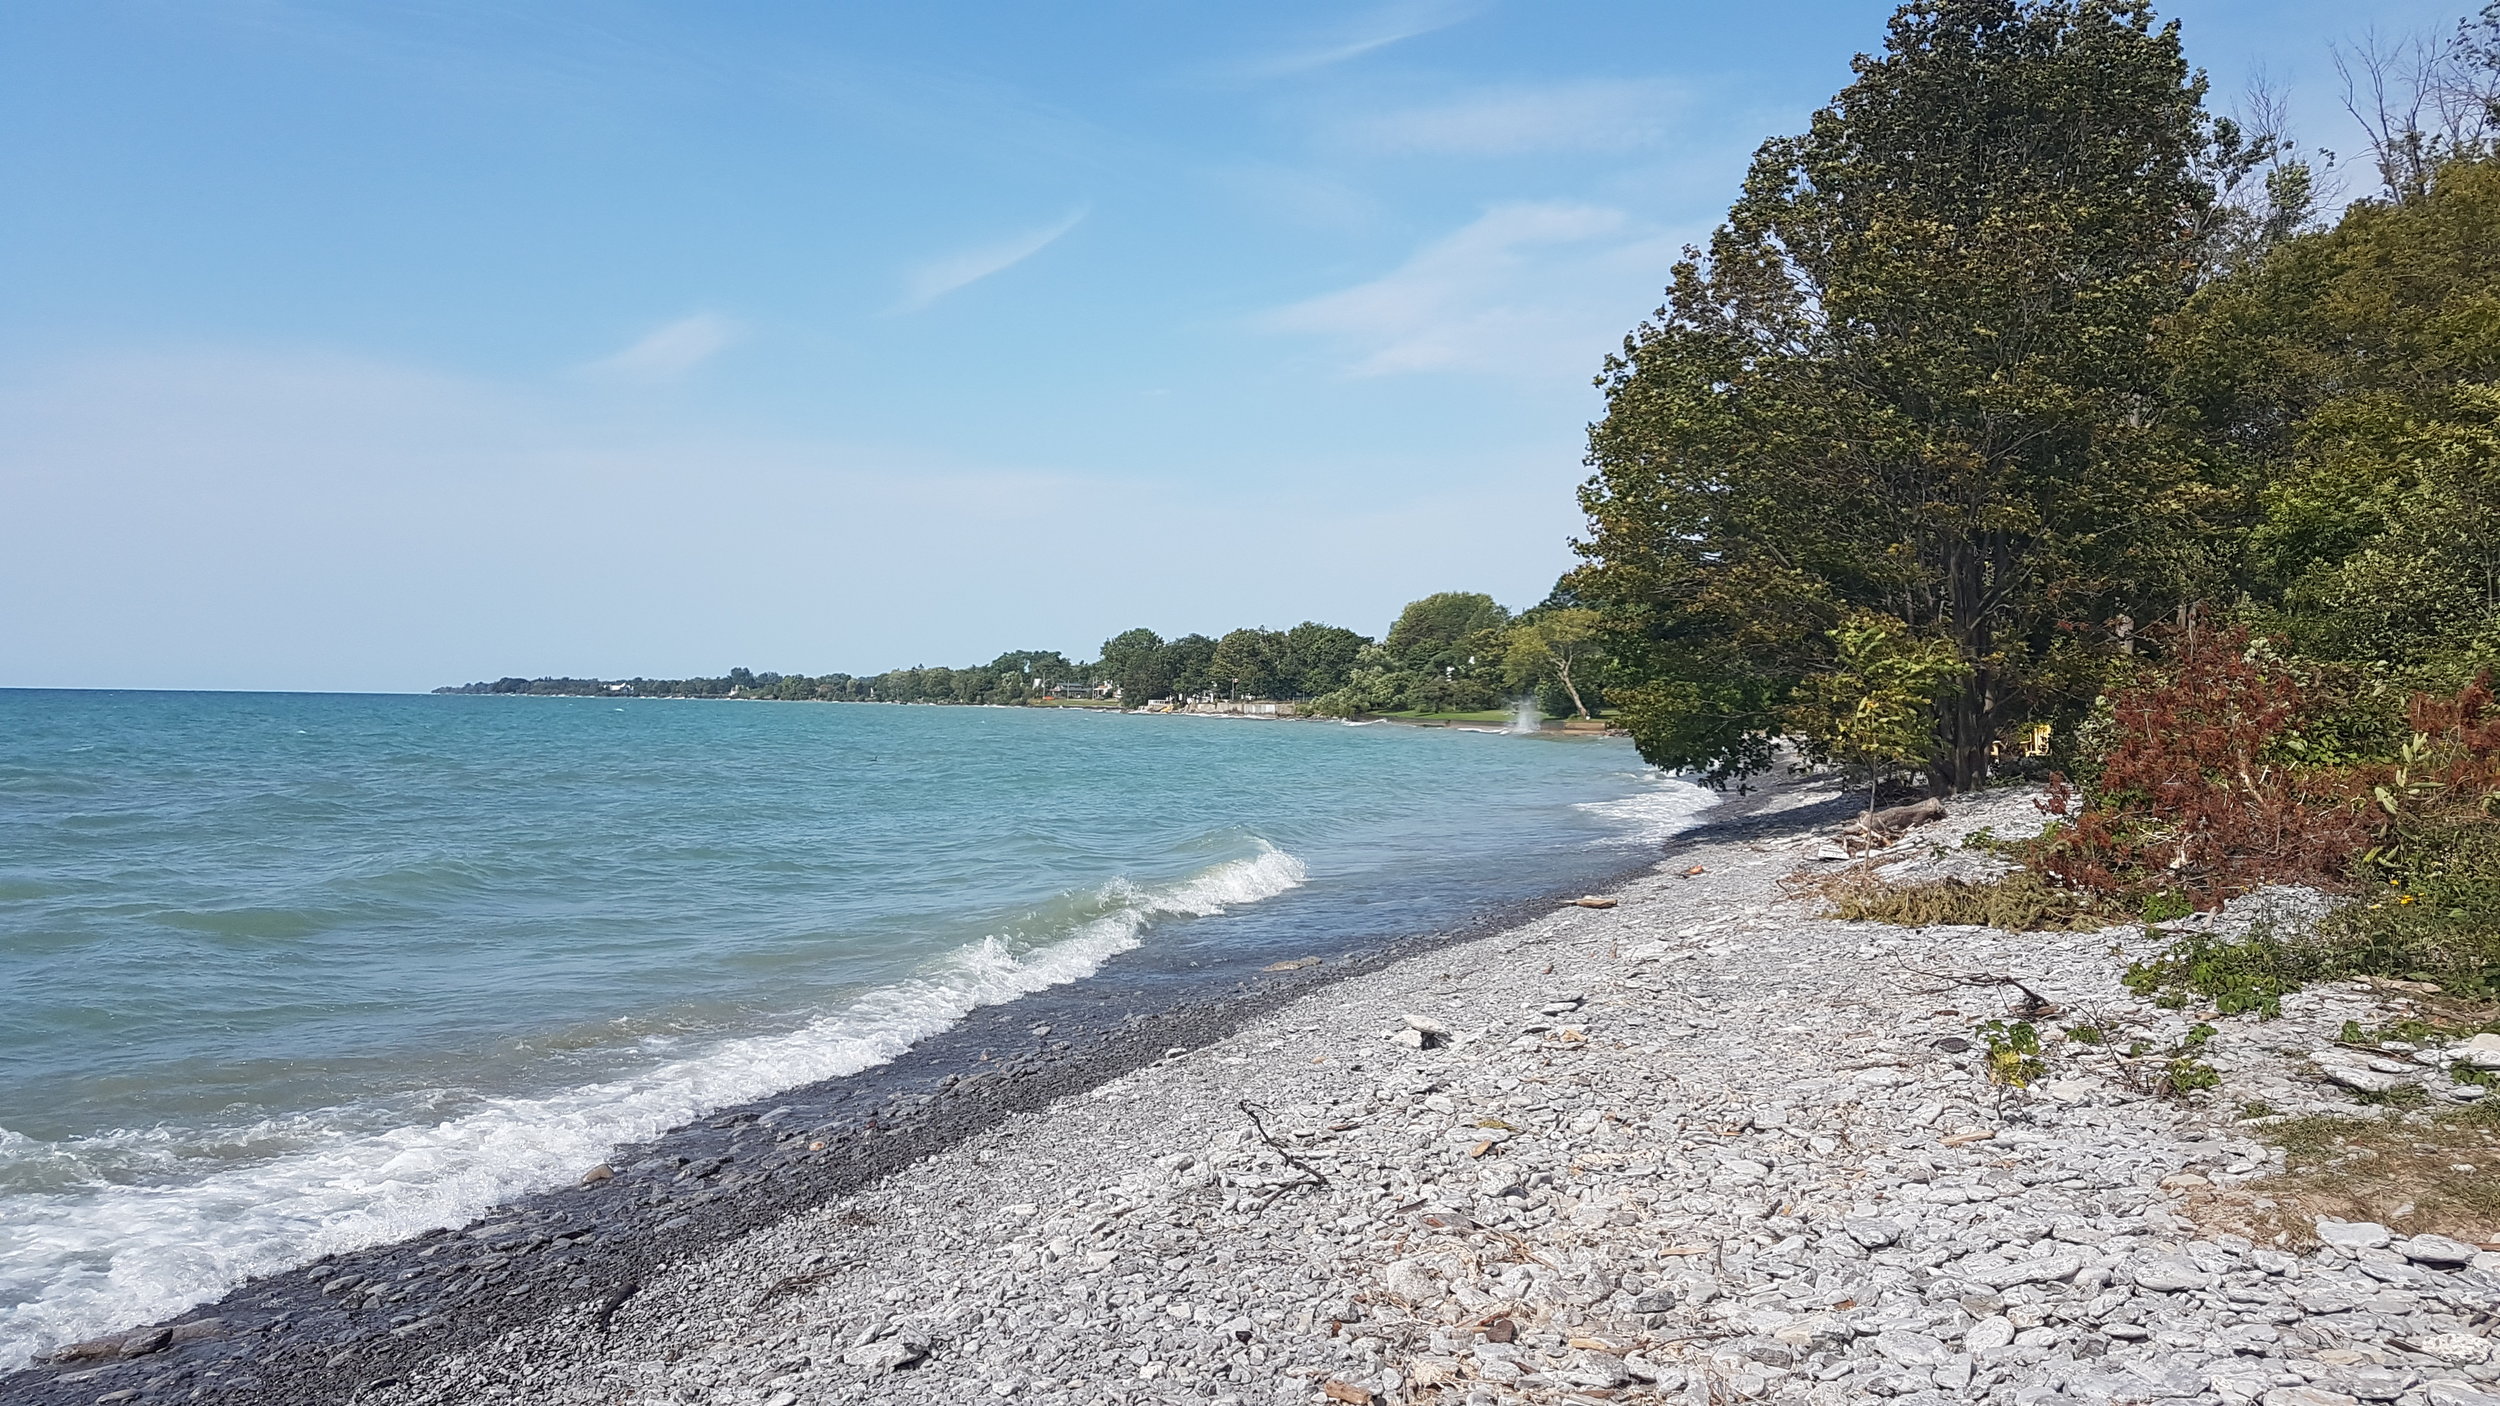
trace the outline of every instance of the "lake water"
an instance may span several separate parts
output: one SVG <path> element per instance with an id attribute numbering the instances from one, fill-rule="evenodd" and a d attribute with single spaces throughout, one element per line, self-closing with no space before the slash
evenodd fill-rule
<path id="1" fill-rule="evenodd" d="M 508 1196 L 572 1180 L 616 1141 L 648 1137 L 713 1108 L 874 1065 L 979 1007 L 1087 976 L 1124 952 L 1180 975 L 1448 928 L 1492 907 L 1620 869 L 1703 809 L 1708 793 L 1645 769 L 1625 743 L 1372 725 L 1258 722 L 1052 710 L 470 697 L 0 691 L 0 1368 L 56 1344 L 176 1311 L 258 1273 L 464 1219 Z"/>

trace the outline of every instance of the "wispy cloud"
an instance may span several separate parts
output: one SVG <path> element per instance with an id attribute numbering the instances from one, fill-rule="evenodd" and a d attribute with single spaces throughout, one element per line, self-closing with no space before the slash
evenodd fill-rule
<path id="1" fill-rule="evenodd" d="M 1585 80 L 1555 85 L 1493 89 L 1452 101 L 1359 117 L 1343 125 L 1343 136 L 1354 144 L 1370 150 L 1399 154 L 1498 156 L 1569 150 L 1619 150 L 1651 144 L 1664 136 L 1682 98 L 1668 84 L 1643 80 Z"/>
<path id="2" fill-rule="evenodd" d="M 583 371 L 594 378 L 625 381 L 654 382 L 677 379 L 736 342 L 746 332 L 742 324 L 714 313 L 701 312 L 661 325 L 613 354 L 585 365 Z"/>
<path id="3" fill-rule="evenodd" d="M 1336 66 L 1398 43 L 1461 23 L 1485 8 L 1484 0 L 1397 0 L 1354 17 L 1330 33 L 1301 48 L 1250 63 L 1244 70 L 1247 76 L 1265 78 L 1287 77 Z"/>
<path id="4" fill-rule="evenodd" d="M 927 261 L 912 269 L 905 278 L 905 296 L 893 311 L 898 313 L 916 311 L 957 290 L 1001 272 L 1030 258 L 1072 231 L 1090 212 L 1090 207 L 1081 206 L 1054 222 L 1019 233 L 1009 238 Z"/>
<path id="5" fill-rule="evenodd" d="M 1419 250 L 1398 268 L 1374 280 L 1275 310 L 1257 320 L 1265 330 L 1326 337 L 1349 353 L 1348 375 L 1368 376 L 1435 371 L 1488 372 L 1544 381 L 1578 378 L 1650 305 L 1679 244 L 1656 231 L 1638 228 L 1620 211 L 1592 205 L 1546 202 L 1503 204 Z"/>

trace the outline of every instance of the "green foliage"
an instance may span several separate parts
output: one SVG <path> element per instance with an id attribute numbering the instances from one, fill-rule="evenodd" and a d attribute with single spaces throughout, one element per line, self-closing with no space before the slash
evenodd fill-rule
<path id="1" fill-rule="evenodd" d="M 1439 593 L 1406 605 L 1383 643 L 1361 649 L 1346 665 L 1342 682 L 1312 700 L 1312 711 L 1329 717 L 1403 712 L 1466 713 L 1504 706 L 1503 675 L 1511 648 L 1509 614 L 1488 596 L 1472 593 Z"/>
<path id="2" fill-rule="evenodd" d="M 2148 614 L 2215 578 L 2205 528 L 2232 496 L 2201 480 L 2195 448 L 2160 411 L 2163 369 L 2151 353 L 2153 328 L 2184 303 L 2205 260 L 2218 171 L 2243 171 L 2252 159 L 2235 131 L 2208 120 L 2173 28 L 2155 28 L 2140 4 L 2057 0 L 1920 0 L 1897 12 L 1883 53 L 1857 60 L 1855 81 L 1798 136 L 1766 142 L 1709 251 L 1675 267 L 1665 306 L 1605 368 L 1606 416 L 1592 431 L 1586 559 L 1569 584 L 1606 619 L 1621 685 L 1609 696 L 1647 758 L 1726 779 L 1767 763 L 1770 737 L 1834 663 L 1828 635 L 1856 610 L 1887 615 L 1913 637 L 1945 640 L 1964 671 L 1931 719 L 1927 764 L 1954 789 L 1978 784 L 1993 744 L 2020 722 L 2079 716 L 2100 674 L 2085 636 L 2122 611 Z"/>
<path id="3" fill-rule="evenodd" d="M 2174 394 L 2203 427 L 2219 470 L 2257 488 L 2245 583 L 2269 624 L 2310 655 L 2407 671 L 2422 685 L 2450 687 L 2493 658 L 2500 641 L 2500 306 L 2500 163 L 2472 150 L 2429 166 L 2404 200 L 2355 202 L 2332 229 L 2296 237 L 2202 291 L 2168 329 L 2163 352 L 2175 367 Z"/>
<path id="4" fill-rule="evenodd" d="M 1499 630 L 1509 622 L 1509 613 L 1489 596 L 1476 593 L 1443 592 L 1422 598 L 1404 607 L 1382 644 L 1396 666 L 1421 674 L 1478 666 L 1478 659 L 1485 654 L 1483 635 Z"/>
<path id="5" fill-rule="evenodd" d="M 2131 991 L 2175 1008 L 2184 1004 L 2184 995 L 2191 992 L 2210 1001 L 2218 1013 L 2226 1016 L 2255 1011 L 2265 1020 L 2281 1016 L 2281 997 L 2324 973 L 2329 962 L 2312 944 L 2287 941 L 2268 928 L 2259 928 L 2238 941 L 2225 941 L 2200 932 L 2179 936 L 2162 955 L 2130 966 L 2122 979 Z"/>
<path id="6" fill-rule="evenodd" d="M 1584 607 L 1564 606 L 1527 612 L 1514 622 L 1507 633 L 1503 661 L 1503 682 L 1513 690 L 1553 682 L 1562 689 L 1578 717 L 1591 717 L 1581 686 L 1601 657 L 1599 615 Z"/>
<path id="7" fill-rule="evenodd" d="M 1872 810 L 1877 785 L 1888 772 L 1928 762 L 1939 695 L 1968 676 L 1970 669 L 1946 640 L 1913 636 L 1898 620 L 1869 611 L 1854 610 L 1829 632 L 1835 654 L 1830 668 L 1804 679 L 1800 698 L 1786 711 L 1786 729 L 1810 759 L 1860 770 Z"/>
<path id="8" fill-rule="evenodd" d="M 2373 851 L 2367 869 L 2381 879 L 2358 900 L 2331 913 L 2321 926 L 2321 939 L 2333 953 L 2336 970 L 2433 982 L 2455 997 L 2500 998 L 2500 821 L 2471 815 L 2452 818 L 2411 820 L 2396 827 L 2387 844 Z"/>
<path id="9" fill-rule="evenodd" d="M 2217 1087 L 2221 1081 L 2218 1070 L 2197 1056 L 2216 1033 L 2215 1027 L 2200 1023 L 2191 1028 L 2183 1038 L 2166 1056 L 2157 1090 L 2164 1096 L 2183 1101 L 2193 1094 Z"/>
<path id="10" fill-rule="evenodd" d="M 1101 677 L 1117 689 L 1117 696 L 1133 707 L 1170 693 L 1174 683 L 1173 662 L 1159 633 L 1142 627 L 1125 631 L 1103 642 L 1097 667 Z"/>
<path id="11" fill-rule="evenodd" d="M 1992 1020 L 1979 1025 L 1974 1032 L 1986 1045 L 1984 1068 L 1991 1082 L 2005 1087 L 2024 1088 L 2046 1077 L 2047 1069 L 2035 1027 L 2029 1022 Z"/>
<path id="12" fill-rule="evenodd" d="M 2195 911 L 2194 905 L 2187 895 L 2175 889 L 2162 889 L 2145 895 L 2139 915 L 2148 926 L 2185 918 Z"/>

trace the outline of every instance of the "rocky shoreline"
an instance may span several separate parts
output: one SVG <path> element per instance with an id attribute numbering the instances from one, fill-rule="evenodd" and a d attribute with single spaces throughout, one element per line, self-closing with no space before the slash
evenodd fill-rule
<path id="1" fill-rule="evenodd" d="M 1550 898 L 1490 908 L 1461 929 L 1303 958 L 1300 963 L 1183 981 L 1139 952 L 1115 959 L 1093 977 L 983 1010 L 886 1064 L 719 1111 L 648 1142 L 620 1146 L 581 1183 L 501 1205 L 470 1225 L 333 1255 L 252 1282 L 175 1318 L 80 1343 L 0 1378 L 0 1403 L 32 1406 L 136 1400 L 326 1403 L 352 1400 L 437 1358 L 590 1298 L 597 1302 L 629 1293 L 673 1264 L 808 1209 L 841 1199 L 1015 1113 L 1033 1110 L 1221 1036 L 1311 990 L 1381 968 L 1420 948 L 1506 928 L 1551 908 Z M 1643 854 L 1624 873 L 1649 867 Z"/>
<path id="2" fill-rule="evenodd" d="M 482 1225 L 253 1285 L 232 1299 L 271 1316 L 183 1343 L 116 1340 L 115 1355 L 11 1378 L 6 1399 L 608 1403 L 1051 1402 L 1760 1401 L 2346 1403 L 2500 1406 L 2500 1252 L 2337 1221 L 2279 1245 L 2198 1230 L 2189 1215 L 2279 1167 L 2247 1109 L 2351 1111 L 2358 1072 L 2422 1083 L 2428 1062 L 2321 1060 L 2345 1021 L 2381 1022 L 2403 998 L 2356 984 L 2295 994 L 2275 1022 L 2158 1008 L 2118 980 L 2149 944 L 2139 929 L 2075 935 L 1839 923 L 1787 875 L 1811 865 L 1842 802 L 1791 786 L 1693 832 L 1603 908 L 1567 907 L 1483 934 L 1430 944 L 1227 1004 L 1124 1022 L 995 1079 L 957 1080 L 910 1117 L 856 1106 L 743 1109 L 604 1178 Z M 1963 804 L 1898 847 L 1904 877 L 1985 865 L 1960 835 L 2020 828 L 2025 798 Z M 1990 1082 L 1985 1025 L 2031 1015 L 2045 1040 L 2027 1088 Z M 2164 1098 L 2146 1074 L 2177 1058 L 2211 1069 L 2215 1087 Z M 413 1317 L 449 1283 L 466 1294 L 451 1311 Z"/>

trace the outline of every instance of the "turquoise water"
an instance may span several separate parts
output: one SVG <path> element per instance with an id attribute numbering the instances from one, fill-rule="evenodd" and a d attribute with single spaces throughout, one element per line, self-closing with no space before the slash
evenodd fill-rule
<path id="1" fill-rule="evenodd" d="M 0 691 L 0 1366 L 57 1342 L 172 1312 L 258 1272 L 466 1218 L 503 1197 L 569 1180 L 618 1140 L 649 1136 L 715 1107 L 876 1064 L 976 1007 L 1085 977 L 1113 958 L 1176 974 L 1431 930 L 1495 904 L 1614 869 L 1698 811 L 1705 793 L 1646 771 L 1624 744 L 1382 726 L 1257 722 L 1043 710 L 509 698 Z"/>

